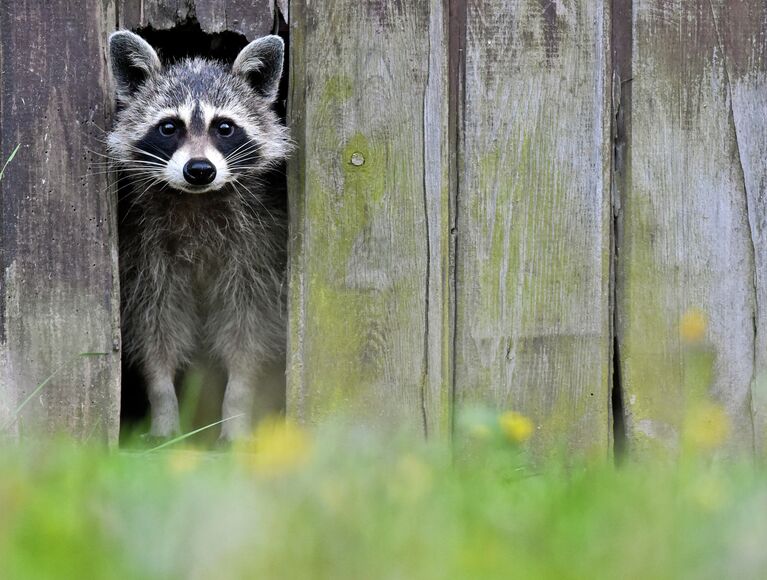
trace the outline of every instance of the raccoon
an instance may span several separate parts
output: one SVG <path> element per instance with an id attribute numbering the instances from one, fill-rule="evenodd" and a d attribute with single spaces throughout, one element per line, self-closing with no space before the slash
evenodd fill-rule
<path id="1" fill-rule="evenodd" d="M 152 436 L 167 437 L 179 431 L 179 415 L 174 380 L 177 371 L 202 352 L 221 362 L 228 375 L 222 410 L 222 439 L 231 440 L 248 431 L 254 391 L 264 365 L 284 358 L 285 331 L 284 296 L 287 231 L 285 190 L 275 186 L 290 148 L 287 131 L 273 110 L 282 70 L 284 47 L 279 36 L 265 36 L 245 46 L 231 65 L 196 57 L 163 66 L 155 50 L 141 37 L 129 31 L 117 31 L 108 38 L 111 68 L 116 88 L 117 111 L 114 126 L 107 139 L 108 153 L 118 172 L 121 210 L 119 241 L 123 344 L 126 355 L 145 375 L 150 405 Z"/>

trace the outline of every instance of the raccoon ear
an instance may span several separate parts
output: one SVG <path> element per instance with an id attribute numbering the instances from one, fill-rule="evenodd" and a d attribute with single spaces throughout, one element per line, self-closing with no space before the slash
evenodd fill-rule
<path id="1" fill-rule="evenodd" d="M 283 66 L 284 48 L 283 40 L 279 36 L 270 35 L 255 40 L 244 47 L 237 57 L 232 67 L 232 72 L 245 78 L 256 93 L 271 101 L 276 98 Z"/>
<path id="2" fill-rule="evenodd" d="M 142 38 L 136 34 L 126 30 L 113 32 L 109 38 L 109 48 L 112 72 L 116 85 L 118 99 L 125 99 L 129 97 L 154 73 L 160 71 L 161 65 L 159 58 L 155 50 Z"/>

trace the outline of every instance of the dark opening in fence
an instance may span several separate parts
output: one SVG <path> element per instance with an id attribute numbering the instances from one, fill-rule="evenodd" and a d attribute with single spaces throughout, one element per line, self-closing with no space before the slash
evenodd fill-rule
<path id="1" fill-rule="evenodd" d="M 222 61 L 230 66 L 249 40 L 244 34 L 225 30 L 218 32 L 204 32 L 195 16 L 187 16 L 187 19 L 174 25 L 158 29 L 151 19 L 145 25 L 133 30 L 145 39 L 157 50 L 163 65 L 169 65 L 182 59 L 198 57 Z M 175 382 L 180 400 L 182 430 L 189 431 L 219 421 L 226 380 L 226 373 L 220 362 L 210 357 L 198 356 L 192 365 L 185 366 L 176 373 Z M 144 373 L 124 355 L 122 359 L 121 433 L 129 437 L 138 429 L 147 429 L 149 406 Z M 258 395 L 255 402 L 255 417 L 285 412 L 284 364 L 268 369 L 260 379 Z M 275 107 L 283 122 L 285 121 L 285 104 L 288 89 L 289 31 L 286 23 L 279 15 L 274 24 L 275 30 L 286 42 L 284 73 Z M 118 231 L 131 226 L 123 216 L 134 201 L 132 196 L 122 195 L 118 192 Z M 215 439 L 217 432 L 210 431 L 199 436 Z M 286 180 L 285 174 L 277 174 L 276 178 Z M 284 184 L 273 184 L 279 189 L 285 190 Z"/>

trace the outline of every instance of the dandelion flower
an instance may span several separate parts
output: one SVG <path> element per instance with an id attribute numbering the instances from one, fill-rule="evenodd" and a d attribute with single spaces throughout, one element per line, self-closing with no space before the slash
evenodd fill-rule
<path id="1" fill-rule="evenodd" d="M 702 310 L 693 308 L 684 313 L 680 321 L 679 329 L 681 338 L 688 343 L 696 343 L 701 341 L 705 336 L 707 325 L 707 319 L 705 314 Z"/>
<path id="2" fill-rule="evenodd" d="M 507 411 L 500 416 L 499 423 L 502 431 L 507 438 L 516 443 L 522 443 L 529 439 L 533 432 L 534 427 L 532 421 L 527 417 L 521 414 L 511 411 Z"/>
<path id="3" fill-rule="evenodd" d="M 311 455 L 311 441 L 307 432 L 292 421 L 275 418 L 262 421 L 256 429 L 252 437 L 239 445 L 236 450 L 242 452 L 241 458 L 245 465 L 261 475 L 276 476 L 295 471 L 307 463 Z"/>

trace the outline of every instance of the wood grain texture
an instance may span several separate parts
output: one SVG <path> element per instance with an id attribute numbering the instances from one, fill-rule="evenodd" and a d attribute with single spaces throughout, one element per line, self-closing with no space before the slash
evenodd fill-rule
<path id="1" fill-rule="evenodd" d="M 442 0 L 410 3 L 373 0 L 336 0 L 324 2 L 298 2 L 291 5 L 291 71 L 290 126 L 297 148 L 290 168 L 291 212 L 291 273 L 288 412 L 304 421 L 317 421 L 333 413 L 347 414 L 353 418 L 433 433 L 448 431 L 449 403 L 449 310 L 447 301 L 449 245 L 449 193 L 447 179 L 447 42 Z"/>
<path id="2" fill-rule="evenodd" d="M 634 0 L 630 130 L 625 180 L 619 193 L 622 210 L 617 275 L 618 337 L 629 449 L 636 454 L 674 453 L 683 445 L 685 427 L 697 405 L 707 400 L 723 406 L 732 424 L 728 452 L 750 451 L 754 443 L 750 404 L 755 352 L 755 256 L 763 273 L 756 278 L 764 293 L 764 236 L 755 223 L 765 215 L 758 201 L 764 194 L 764 97 L 753 93 L 765 86 L 757 78 L 759 68 L 747 63 L 763 50 L 763 15 L 757 24 L 749 21 L 758 2 L 698 0 Z M 679 322 L 694 308 L 705 314 L 709 326 L 701 342 L 686 341 Z M 756 69 L 754 78 L 737 67 L 745 65 Z M 729 68 L 739 78 L 733 85 Z M 751 32 L 741 37 L 741 26 Z M 764 329 L 763 312 L 757 319 Z M 757 357 L 764 366 L 764 353 Z"/>
<path id="3" fill-rule="evenodd" d="M 274 24 L 273 0 L 118 0 L 119 28 L 131 29 L 150 27 L 156 30 L 163 30 L 171 28 L 192 18 L 196 19 L 205 33 L 215 33 L 227 31 L 240 33 L 250 40 L 270 33 Z"/>
<path id="4" fill-rule="evenodd" d="M 767 451 L 767 5 L 759 0 L 741 0 L 734 2 L 719 0 L 711 4 L 715 12 L 719 44 L 729 83 L 737 159 L 743 172 L 747 218 L 754 261 L 753 289 L 754 293 L 753 329 L 754 333 L 754 362 L 752 386 L 752 414 L 754 426 L 754 442 L 757 453 L 763 457 Z"/>
<path id="5" fill-rule="evenodd" d="M 457 207 L 455 389 L 458 409 L 477 404 L 517 410 L 531 417 L 537 427 L 531 445 L 538 450 L 565 447 L 571 451 L 605 456 L 611 444 L 610 418 L 610 163 L 611 155 L 610 114 L 609 1 L 472 0 L 468 3 L 463 114 L 459 138 L 459 185 Z"/>
<path id="6" fill-rule="evenodd" d="M 118 298 L 113 196 L 98 153 L 103 150 L 101 140 L 111 112 L 111 96 L 105 54 L 106 35 L 115 25 L 114 4 L 98 0 L 56 1 L 42 3 L 21 1 L 3 4 L 0 16 L 0 154 L 4 160 L 18 142 L 22 145 L 1 183 L 2 263 L 0 303 L 0 430 L 4 427 L 13 434 L 64 431 L 81 438 L 116 442 L 119 416 L 119 353 Z M 14 411 L 35 387 L 64 364 L 59 373 L 16 417 Z M 102 356 L 72 360 L 73 355 L 84 351 L 103 352 Z"/>

